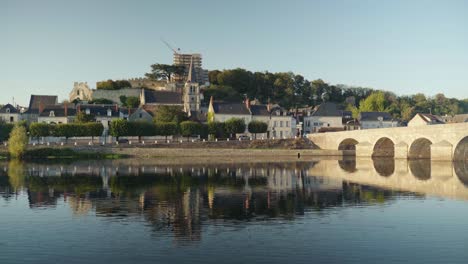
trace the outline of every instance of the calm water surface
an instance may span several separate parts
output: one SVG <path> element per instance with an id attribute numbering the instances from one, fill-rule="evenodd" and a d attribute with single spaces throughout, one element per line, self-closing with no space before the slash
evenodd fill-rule
<path id="1" fill-rule="evenodd" d="M 124 160 L 99 162 L 80 162 L 65 164 L 0 163 L 0 263 L 378 263 L 468 263 L 468 164 L 424 161 L 364 160 L 241 164 L 234 163 L 202 165 L 165 165 L 149 160 Z"/>

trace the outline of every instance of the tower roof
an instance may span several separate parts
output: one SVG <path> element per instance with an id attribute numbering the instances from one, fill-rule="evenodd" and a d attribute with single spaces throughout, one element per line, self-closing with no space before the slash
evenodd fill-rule
<path id="1" fill-rule="evenodd" d="M 195 83 L 196 81 L 196 74 L 193 64 L 193 55 L 190 60 L 190 64 L 188 72 L 187 82 L 190 83 Z"/>

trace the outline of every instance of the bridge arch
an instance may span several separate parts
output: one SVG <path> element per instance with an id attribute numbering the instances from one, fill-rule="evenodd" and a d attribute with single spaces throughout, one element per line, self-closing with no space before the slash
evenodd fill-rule
<path id="1" fill-rule="evenodd" d="M 413 159 L 430 159 L 431 157 L 431 147 L 432 143 L 429 139 L 425 138 L 419 138 L 414 141 L 413 142 L 410 147 L 408 153 L 408 158 Z"/>
<path id="2" fill-rule="evenodd" d="M 347 138 L 343 140 L 339 143 L 338 150 L 356 150 L 356 146 L 359 142 L 356 140 L 352 138 Z"/>
<path id="3" fill-rule="evenodd" d="M 468 136 L 466 137 L 464 137 L 457 145 L 454 152 L 454 158 L 455 160 L 464 161 L 468 161 Z"/>
<path id="4" fill-rule="evenodd" d="M 372 157 L 394 157 L 395 151 L 395 145 L 393 141 L 389 138 L 387 137 L 383 137 L 379 139 L 378 139 L 374 145 L 373 150 Z"/>

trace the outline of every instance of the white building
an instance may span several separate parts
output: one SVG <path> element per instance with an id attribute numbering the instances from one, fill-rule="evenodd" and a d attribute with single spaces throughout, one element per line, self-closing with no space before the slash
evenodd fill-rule
<path id="1" fill-rule="evenodd" d="M 14 123 L 20 121 L 21 119 L 21 114 L 19 110 L 12 105 L 11 104 L 7 104 L 1 108 L 0 109 L 0 122 L 10 123 Z"/>
<path id="2" fill-rule="evenodd" d="M 339 110 L 337 104 L 328 102 L 325 102 L 316 107 L 312 113 L 308 113 L 308 115 L 304 117 L 304 133 L 316 133 L 324 130 L 331 129 L 344 129 L 343 123 L 343 111 Z"/>
<path id="3" fill-rule="evenodd" d="M 76 116 L 76 112 L 75 108 L 70 108 L 65 104 L 63 105 L 57 105 L 47 106 L 39 113 L 38 120 L 39 123 L 56 124 L 67 124 L 73 122 Z"/>
<path id="4" fill-rule="evenodd" d="M 358 117 L 359 124 L 361 129 L 387 128 L 392 127 L 397 127 L 398 125 L 398 120 L 393 119 L 390 113 L 384 112 L 361 112 Z"/>

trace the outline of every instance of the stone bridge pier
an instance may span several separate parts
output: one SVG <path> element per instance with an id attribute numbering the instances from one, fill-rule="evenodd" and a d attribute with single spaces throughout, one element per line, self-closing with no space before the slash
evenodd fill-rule
<path id="1" fill-rule="evenodd" d="M 360 130 L 311 134 L 307 137 L 322 149 L 345 150 L 355 150 L 356 156 L 361 157 L 393 157 L 399 159 L 422 159 L 429 158 L 435 160 L 468 160 L 468 123 L 460 123 L 458 124 L 432 125 L 416 127 L 402 127 Z"/>

